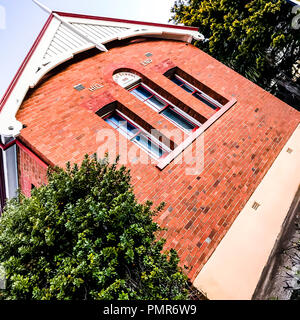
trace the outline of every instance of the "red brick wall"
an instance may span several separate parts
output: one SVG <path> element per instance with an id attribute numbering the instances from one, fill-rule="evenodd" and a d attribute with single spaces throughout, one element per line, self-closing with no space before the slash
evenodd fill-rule
<path id="1" fill-rule="evenodd" d="M 27 97 L 17 115 L 17 119 L 28 126 L 21 131 L 21 136 L 50 162 L 62 166 L 68 161 L 80 163 L 85 153 L 91 154 L 97 151 L 99 144 L 96 139 L 98 130 L 111 127 L 95 114 L 98 109 L 111 102 L 117 100 L 153 127 L 159 129 L 176 129 L 174 125 L 113 82 L 112 75 L 118 69 L 133 69 L 140 73 L 186 105 L 206 118 L 214 114 L 213 110 L 177 86 L 163 75 L 168 69 L 176 66 L 228 100 L 235 96 L 237 103 L 205 132 L 205 156 L 204 171 L 198 175 L 185 175 L 186 165 L 173 162 L 160 172 L 155 165 L 128 164 L 132 174 L 135 193 L 140 201 L 153 200 L 155 205 L 164 200 L 167 204 L 166 209 L 155 219 L 164 227 L 169 228 L 164 235 L 167 239 L 166 248 L 173 247 L 178 250 L 183 263 L 189 267 L 189 276 L 193 280 L 225 234 L 295 129 L 300 119 L 300 113 L 198 49 L 184 43 L 172 41 L 149 41 L 113 48 L 105 53 L 100 53 L 68 65 L 36 87 Z M 26 164 L 31 161 L 21 154 L 21 187 L 26 189 L 29 178 L 41 181 L 40 168 Z M 103 88 L 91 93 L 88 89 L 78 92 L 72 87 L 80 82 L 87 88 L 94 82 L 104 84 Z M 145 67 L 139 63 L 147 59 L 145 52 L 152 52 L 152 63 Z M 122 138 L 118 143 L 132 145 L 126 139 Z M 211 238 L 211 243 L 206 242 L 207 237 Z"/>
<path id="2" fill-rule="evenodd" d="M 18 147 L 18 167 L 19 183 L 19 187 L 23 194 L 30 197 L 31 193 L 31 186 L 39 187 L 43 185 L 47 184 L 47 169 L 36 161 L 36 160 L 23 150 Z"/>

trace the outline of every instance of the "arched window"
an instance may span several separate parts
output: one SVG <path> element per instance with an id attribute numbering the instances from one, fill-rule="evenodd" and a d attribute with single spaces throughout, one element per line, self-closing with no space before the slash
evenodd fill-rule
<path id="1" fill-rule="evenodd" d="M 130 72 L 120 72 L 113 75 L 113 80 L 117 83 L 122 87 L 126 89 L 131 86 L 139 82 L 141 82 L 141 78 L 137 75 Z"/>
<path id="2" fill-rule="evenodd" d="M 201 124 L 196 120 L 185 112 L 161 96 L 151 88 L 142 82 L 142 79 L 138 75 L 128 72 L 119 72 L 113 76 L 114 81 L 127 90 L 141 101 L 166 118 L 171 122 L 177 126 L 184 131 L 191 132 L 197 129 Z"/>
<path id="3" fill-rule="evenodd" d="M 153 158 L 158 160 L 158 159 L 167 155 L 171 151 L 170 147 L 171 143 L 163 139 L 159 139 L 164 137 L 156 130 L 152 130 L 148 131 L 146 123 L 138 117 L 134 120 L 128 109 L 117 102 L 113 102 L 98 110 L 96 113 L 99 116 L 107 123 L 115 129 L 129 140 L 141 148 Z"/>

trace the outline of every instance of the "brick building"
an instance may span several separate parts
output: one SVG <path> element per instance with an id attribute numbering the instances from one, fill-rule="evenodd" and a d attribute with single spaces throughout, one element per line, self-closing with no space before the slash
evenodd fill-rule
<path id="1" fill-rule="evenodd" d="M 250 298 L 268 258 L 300 180 L 297 164 L 299 160 L 299 112 L 262 89 L 192 45 L 193 40 L 204 40 L 196 28 L 122 20 L 57 12 L 51 12 L 48 20 L 1 101 L 0 107 L 1 145 L 0 154 L 1 208 L 7 198 L 13 198 L 18 187 L 25 195 L 30 196 L 31 189 L 47 183 L 46 171 L 49 165 L 65 166 L 66 161 L 80 163 L 85 154 L 102 153 L 121 154 L 121 160 L 131 171 L 135 193 L 140 201 L 153 200 L 155 205 L 163 201 L 168 205 L 156 219 L 159 224 L 168 229 L 163 236 L 167 238 L 166 248 L 175 248 L 179 253 L 182 265 L 188 266 L 188 276 L 194 284 L 211 298 Z M 225 288 L 221 278 L 227 275 L 232 288 Z M 279 199 L 275 212 L 267 205 Z M 249 274 L 244 272 L 244 263 L 249 268 Z"/>

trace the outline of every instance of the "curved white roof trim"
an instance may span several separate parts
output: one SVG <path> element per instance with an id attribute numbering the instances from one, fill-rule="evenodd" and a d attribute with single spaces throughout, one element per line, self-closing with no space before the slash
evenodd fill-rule
<path id="1" fill-rule="evenodd" d="M 77 48 L 72 52 L 67 52 L 62 54 L 57 57 L 55 57 L 51 62 L 51 60 L 45 64 L 40 68 L 38 70 L 34 76 L 31 83 L 30 84 L 30 88 L 34 88 L 39 82 L 43 77 L 45 75 L 50 71 L 61 64 L 73 58 L 75 54 L 77 54 L 86 51 L 95 47 L 95 45 L 93 44 L 87 44 L 85 45 Z"/>
<path id="2" fill-rule="evenodd" d="M 34 88 L 47 72 L 66 61 L 72 59 L 74 55 L 95 47 L 102 51 L 107 51 L 105 44 L 115 40 L 121 40 L 137 36 L 152 37 L 164 39 L 171 39 L 189 42 L 193 40 L 204 40 L 204 37 L 198 32 L 190 28 L 186 28 L 169 25 L 161 25 L 149 23 L 143 23 L 131 21 L 102 18 L 98 18 L 86 16 L 80 17 L 78 15 L 66 14 L 53 12 L 44 6 L 38 3 L 43 9 L 51 14 L 49 21 L 39 41 L 34 47 L 29 57 L 12 83 L 5 98 L 0 115 L 0 134 L 10 136 L 17 136 L 22 128 L 22 124 L 17 121 L 15 117 L 29 88 Z"/>

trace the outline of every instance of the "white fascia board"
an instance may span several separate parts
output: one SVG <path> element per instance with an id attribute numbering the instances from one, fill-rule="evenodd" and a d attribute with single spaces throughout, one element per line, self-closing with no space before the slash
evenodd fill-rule
<path id="1" fill-rule="evenodd" d="M 46 66 L 41 69 L 36 73 L 33 75 L 32 80 L 30 83 L 30 88 L 34 88 L 42 78 L 42 77 L 57 66 L 73 58 L 73 54 L 71 53 L 67 54 L 63 54 L 53 61 L 49 62 Z"/>
<path id="2" fill-rule="evenodd" d="M 44 34 L 26 65 L 21 75 L 6 102 L 0 114 L 0 134 L 7 136 L 17 136 L 22 128 L 22 124 L 16 119 L 16 114 L 24 99 L 29 89 L 34 87 L 46 73 L 62 63 L 70 59 L 76 54 L 90 49 L 96 47 L 102 51 L 107 49 L 102 45 L 117 39 L 119 40 L 137 36 L 154 37 L 164 39 L 170 39 L 179 40 L 187 42 L 191 42 L 193 38 L 197 40 L 202 40 L 205 38 L 200 33 L 194 30 L 181 29 L 169 27 L 159 26 L 153 26 L 123 22 L 67 17 L 62 17 L 54 13 L 53 17 Z M 44 59 L 44 56 L 48 49 L 61 23 L 67 26 L 72 31 L 87 40 L 87 45 L 79 46 L 64 53 L 56 55 L 55 57 Z M 98 43 L 94 42 L 89 36 L 77 28 L 76 25 L 69 25 L 72 23 L 87 23 L 95 25 L 118 27 L 128 29 L 109 37 L 102 40 L 104 41 Z"/>
<path id="3" fill-rule="evenodd" d="M 131 28 L 135 26 L 140 26 L 137 24 L 133 24 L 122 22 L 114 21 L 110 21 L 93 19 L 83 18 L 79 18 L 64 16 L 65 19 L 70 23 L 88 24 L 102 26 L 120 27 L 127 28 Z"/>
<path id="4" fill-rule="evenodd" d="M 188 35 L 184 35 L 168 33 L 169 34 L 164 33 L 163 36 L 152 35 L 148 35 L 148 37 L 156 38 L 160 39 L 169 40 L 174 40 L 184 42 L 191 43 L 193 39 L 192 36 Z M 145 37 L 147 37 L 146 34 Z"/>
<path id="5" fill-rule="evenodd" d="M 53 18 L 44 35 L 27 64 L 16 84 L 6 102 L 0 114 L 0 126 L 1 130 L 0 134 L 7 136 L 17 136 L 22 128 L 22 124 L 15 118 L 18 110 L 23 101 L 23 100 L 26 95 L 37 70 L 41 65 L 43 56 L 49 44 L 54 36 L 57 29 L 60 23 L 57 19 Z"/>
<path id="6" fill-rule="evenodd" d="M 92 19 L 84 18 L 64 17 L 68 22 L 72 23 L 87 24 L 103 26 L 107 26 L 125 28 L 129 30 L 125 30 L 124 33 L 133 35 L 133 34 L 137 36 L 144 31 L 146 33 L 160 34 L 164 35 L 170 34 L 186 36 L 192 36 L 196 40 L 204 40 L 204 36 L 195 30 L 181 29 L 176 28 L 176 26 L 170 25 L 169 27 L 159 26 L 151 26 L 147 25 L 130 23 L 126 22 L 109 21 Z M 105 39 L 105 43 L 117 39 L 117 36 L 112 39 Z M 125 39 L 126 37 L 122 35 L 124 32 L 120 32 L 120 39 Z M 136 34 L 133 33 L 136 32 Z"/>
<path id="7" fill-rule="evenodd" d="M 118 40 L 121 40 L 129 38 L 135 36 L 152 36 L 150 35 L 160 36 L 162 35 L 162 31 L 158 30 L 144 29 L 135 30 L 129 29 L 129 30 L 125 32 L 118 36 L 117 37 Z M 112 39 L 106 39 L 105 41 L 106 43 L 112 41 Z"/>
<path id="8" fill-rule="evenodd" d="M 106 39 L 102 43 L 107 43 L 114 40 L 118 39 L 119 40 L 125 39 L 136 36 L 152 37 L 156 38 L 165 39 L 169 39 L 180 40 L 182 41 L 191 43 L 193 39 L 198 40 L 204 40 L 204 36 L 201 34 L 197 32 L 193 31 L 177 30 L 165 29 L 156 28 L 148 27 L 150 28 L 132 29 L 127 30 L 124 32 L 120 33 L 120 35 L 112 38 Z"/>
<path id="9" fill-rule="evenodd" d="M 0 114 L 0 129 L 1 127 L 0 135 L 4 136 L 5 137 L 15 137 L 19 135 L 20 131 L 22 128 L 23 127 L 21 122 L 20 122 L 13 116 L 8 115 L 4 116 L 5 115 Z"/>

